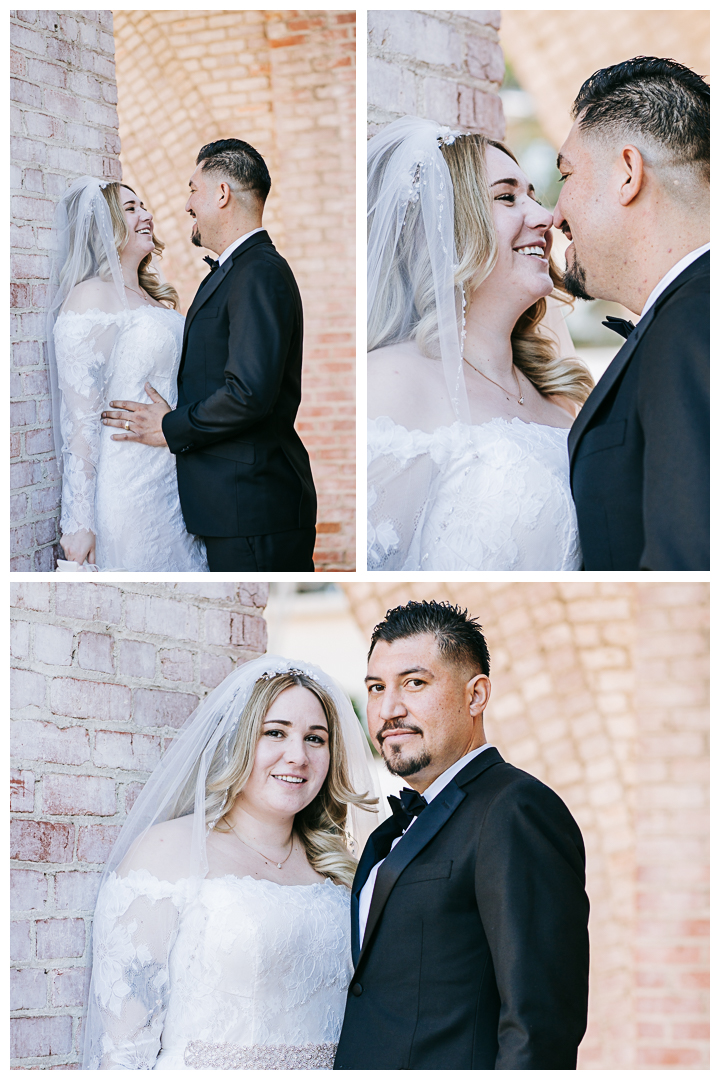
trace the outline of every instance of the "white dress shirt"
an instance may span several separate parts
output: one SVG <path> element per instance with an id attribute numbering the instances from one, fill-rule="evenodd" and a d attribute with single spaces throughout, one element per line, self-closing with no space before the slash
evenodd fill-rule
<path id="1" fill-rule="evenodd" d="M 484 745 L 471 751 L 458 760 L 433 781 L 422 795 L 429 804 L 467 764 L 485 750 L 491 748 L 491 744 L 485 743 Z M 362 947 L 373 893 L 378 871 L 385 859 L 381 859 L 372 869 L 359 895 L 359 917 L 360 943 Z M 392 841 L 391 850 L 396 846 L 418 818 L 414 818 L 401 835 Z"/>
<path id="2" fill-rule="evenodd" d="M 689 266 L 707 251 L 710 249 L 710 242 L 701 247 L 690 252 L 675 264 L 665 275 L 652 291 L 647 299 L 642 311 L 640 318 L 642 319 L 673 280 L 681 274 L 685 268 Z"/>
<path id="3" fill-rule="evenodd" d="M 219 255 L 218 260 L 219 266 L 243 243 L 249 238 L 265 228 L 261 226 L 245 234 L 234 241 Z"/>

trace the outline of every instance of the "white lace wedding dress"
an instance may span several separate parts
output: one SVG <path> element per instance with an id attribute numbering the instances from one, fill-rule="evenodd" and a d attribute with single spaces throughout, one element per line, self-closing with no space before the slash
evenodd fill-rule
<path id="1" fill-rule="evenodd" d="M 368 569 L 373 571 L 578 570 L 582 564 L 576 516 L 569 485 L 567 429 L 498 418 L 479 425 L 454 423 L 428 433 L 418 430 L 409 431 L 385 416 L 368 422 Z"/>
<path id="2" fill-rule="evenodd" d="M 116 1069 L 331 1069 L 344 1013 L 345 997 L 351 976 L 349 890 L 330 881 L 304 886 L 286 886 L 249 877 L 187 878 L 174 883 L 159 880 L 143 868 L 119 877 L 111 873 L 101 891 L 95 913 L 93 996 L 103 1024 L 87 1068 Z"/>
<path id="3" fill-rule="evenodd" d="M 148 380 L 173 408 L 178 400 L 176 378 L 180 360 L 184 319 L 177 311 L 146 305 L 114 313 L 93 308 L 84 312 L 64 311 L 57 318 L 54 335 L 59 387 L 62 395 L 60 418 L 64 449 L 61 530 L 67 534 L 85 527 L 96 534 L 96 562 L 100 570 L 151 571 L 208 571 L 203 541 L 187 533 L 179 501 L 174 457 L 166 447 L 152 447 L 110 438 L 118 429 L 101 425 L 100 414 L 114 399 L 149 402 L 143 386 Z"/>

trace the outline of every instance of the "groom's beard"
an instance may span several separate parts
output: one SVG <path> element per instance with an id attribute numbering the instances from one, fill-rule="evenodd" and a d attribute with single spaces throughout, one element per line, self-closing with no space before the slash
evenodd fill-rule
<path id="1" fill-rule="evenodd" d="M 586 275 L 585 270 L 578 262 L 576 253 L 573 251 L 573 260 L 572 265 L 567 267 L 564 273 L 564 284 L 565 288 L 573 297 L 589 301 L 595 299 L 588 294 L 586 287 Z"/>
<path id="2" fill-rule="evenodd" d="M 394 729 L 390 726 L 386 726 L 378 734 L 381 754 L 389 771 L 395 775 L 405 777 L 415 774 L 428 766 L 431 762 L 432 758 L 426 749 L 417 750 L 413 756 L 404 757 L 402 747 L 394 749 L 389 746 L 386 752 L 385 735 L 390 733 Z M 421 734 L 420 730 L 411 725 L 401 724 L 402 728 L 416 731 Z"/>
<path id="3" fill-rule="evenodd" d="M 200 234 L 197 222 L 195 222 L 192 230 L 191 237 L 191 241 L 195 246 L 202 247 L 202 243 Z"/>

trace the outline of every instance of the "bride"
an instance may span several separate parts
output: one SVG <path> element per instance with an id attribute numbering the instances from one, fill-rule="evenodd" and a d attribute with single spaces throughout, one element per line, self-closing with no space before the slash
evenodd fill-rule
<path id="1" fill-rule="evenodd" d="M 113 396 L 129 395 L 148 401 L 146 383 L 174 406 L 177 398 L 176 380 L 184 326 L 175 289 L 158 278 L 151 265 L 152 254 L 160 255 L 164 246 L 153 234 L 153 218 L 133 191 L 125 185 L 83 177 L 73 183 L 57 205 L 55 224 L 55 253 L 47 325 L 47 343 L 53 402 L 53 425 L 57 459 L 62 478 L 61 545 L 68 560 L 105 570 L 148 571 L 207 571 L 204 544 L 186 531 L 179 501 L 174 459 L 167 449 L 117 443 L 101 422 L 101 412 Z"/>
<path id="2" fill-rule="evenodd" d="M 349 845 L 359 852 L 374 825 L 370 751 L 349 700 L 319 668 L 267 655 L 238 668 L 202 702 L 156 768 L 133 807 L 110 856 L 97 900 L 93 933 L 93 955 L 83 1069 L 332 1069 L 352 969 L 350 943 L 350 891 L 355 864 Z"/>
<path id="3" fill-rule="evenodd" d="M 533 188 L 508 149 L 480 135 L 463 135 L 428 120 L 406 117 L 387 125 L 368 145 L 368 485 L 368 569 L 375 570 L 572 570 L 581 566 L 575 511 L 570 492 L 566 442 L 573 418 L 593 387 L 591 376 L 578 359 L 564 358 L 573 348 L 560 313 L 560 276 L 550 261 L 552 215 L 535 200 Z"/>

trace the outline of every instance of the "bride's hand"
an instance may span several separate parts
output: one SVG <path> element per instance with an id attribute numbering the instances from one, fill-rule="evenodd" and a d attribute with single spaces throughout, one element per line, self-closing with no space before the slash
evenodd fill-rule
<path id="1" fill-rule="evenodd" d="M 63 535 L 60 540 L 60 544 L 68 561 L 73 561 L 81 565 L 87 560 L 91 564 L 95 564 L 95 547 L 96 541 L 95 534 L 85 529 L 81 529 L 71 534 Z"/>
<path id="2" fill-rule="evenodd" d="M 122 429 L 121 433 L 113 434 L 111 438 L 117 441 L 133 441 L 152 446 L 168 446 L 162 428 L 162 419 L 172 409 L 150 383 L 145 383 L 145 391 L 151 399 L 150 405 L 129 401 L 110 401 L 110 408 L 117 411 L 104 411 L 101 415 L 103 425 Z"/>

